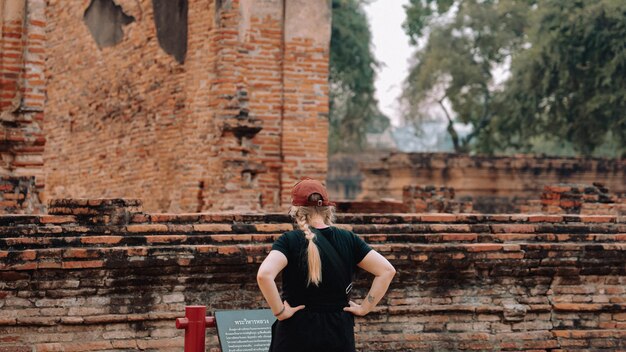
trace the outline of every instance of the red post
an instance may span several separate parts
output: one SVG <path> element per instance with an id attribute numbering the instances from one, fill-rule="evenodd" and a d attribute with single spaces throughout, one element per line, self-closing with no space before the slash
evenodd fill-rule
<path id="1" fill-rule="evenodd" d="M 185 329 L 185 333 L 184 352 L 205 352 L 205 333 L 206 327 L 215 327 L 215 321 L 214 317 L 206 317 L 206 306 L 186 306 L 185 311 L 185 318 L 176 318 L 176 329 Z"/>

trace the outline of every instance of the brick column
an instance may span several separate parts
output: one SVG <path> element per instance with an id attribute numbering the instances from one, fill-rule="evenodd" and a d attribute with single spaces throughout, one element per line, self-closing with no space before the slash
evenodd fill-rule
<path id="1" fill-rule="evenodd" d="M 3 161 L 0 165 L 0 172 L 5 173 L 5 180 L 10 183 L 7 178 L 15 178 L 14 183 L 21 183 L 23 178 L 34 178 L 34 198 L 31 198 L 32 207 L 28 206 L 29 212 L 40 212 L 42 208 L 39 198 L 44 186 L 43 167 L 43 155 L 45 140 L 42 129 L 44 103 L 45 99 L 44 57 L 45 31 L 45 0 L 0 0 L 0 145 L 0 153 Z M 0 212 L 11 209 L 0 207 Z"/>
<path id="2" fill-rule="evenodd" d="M 328 89 L 329 51 L 331 20 L 330 2 L 323 1 L 291 0 L 285 1 L 284 58 L 283 79 L 284 99 L 281 149 L 284 163 L 281 178 L 281 199 L 283 204 L 288 204 L 290 200 L 290 191 L 295 182 L 305 175 L 322 181 L 326 180 L 327 164 L 328 114 L 329 110 Z"/>
<path id="3" fill-rule="evenodd" d="M 206 184 L 211 186 L 204 195 L 203 209 L 282 211 L 289 200 L 289 191 L 294 183 L 304 175 L 325 180 L 327 167 L 328 107 L 328 69 L 330 34 L 330 7 L 327 1 L 241 0 L 225 2 L 216 8 L 216 29 L 214 33 L 214 51 L 215 75 L 212 87 L 212 106 L 216 122 L 221 131 L 219 146 L 220 169 L 215 171 L 215 177 L 207 178 Z"/>
<path id="4" fill-rule="evenodd" d="M 0 109 L 3 119 L 7 111 L 11 112 L 17 109 L 21 100 L 23 71 L 24 29 L 25 10 L 26 6 L 25 0 L 0 0 L 0 80 Z"/>

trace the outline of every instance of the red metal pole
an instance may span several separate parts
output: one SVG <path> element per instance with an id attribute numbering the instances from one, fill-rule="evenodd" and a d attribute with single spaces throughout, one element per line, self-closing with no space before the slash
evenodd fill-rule
<path id="1" fill-rule="evenodd" d="M 186 306 L 185 311 L 185 318 L 176 318 L 176 329 L 185 329 L 185 337 L 184 352 L 205 352 L 205 333 L 206 327 L 215 327 L 215 321 L 214 317 L 206 317 L 206 306 Z"/>

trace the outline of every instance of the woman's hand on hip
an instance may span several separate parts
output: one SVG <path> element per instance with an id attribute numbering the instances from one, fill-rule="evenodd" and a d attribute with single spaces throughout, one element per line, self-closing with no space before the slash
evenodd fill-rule
<path id="1" fill-rule="evenodd" d="M 343 308 L 344 311 L 352 313 L 353 315 L 360 316 L 364 316 L 368 314 L 369 312 L 366 308 L 352 301 L 349 301 L 349 307 L 347 307 Z"/>
<path id="2" fill-rule="evenodd" d="M 297 306 L 292 308 L 286 300 L 283 302 L 284 310 L 284 311 L 277 316 L 276 316 L 278 320 L 282 321 L 290 318 L 298 311 L 303 309 L 306 307 L 303 305 Z"/>

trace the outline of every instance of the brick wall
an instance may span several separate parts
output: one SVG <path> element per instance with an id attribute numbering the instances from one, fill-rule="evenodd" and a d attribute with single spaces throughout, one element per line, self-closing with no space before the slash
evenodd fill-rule
<path id="1" fill-rule="evenodd" d="M 594 183 L 593 185 L 575 184 L 566 184 L 546 185 L 541 195 L 541 199 L 529 201 L 528 204 L 521 207 L 523 212 L 536 212 L 552 214 L 566 213 L 571 214 L 610 215 L 626 215 L 626 198 L 622 195 L 618 195 L 614 194 L 601 183 Z"/>
<path id="2" fill-rule="evenodd" d="M 336 206 L 337 210 L 342 213 L 444 213 L 472 213 L 472 205 L 471 201 L 461 201 L 455 199 L 455 192 L 453 188 L 445 187 L 423 186 L 406 186 L 403 188 L 402 201 L 389 200 L 369 201 L 337 201 Z"/>
<path id="3" fill-rule="evenodd" d="M 235 0 L 188 0 L 187 54 L 182 63 L 161 48 L 157 39 L 152 0 L 116 1 L 125 15 L 133 17 L 133 21 L 122 27 L 123 37 L 116 45 L 99 48 L 82 16 L 90 1 L 47 1 L 47 69 L 48 99 L 46 110 L 48 144 L 45 152 L 47 188 L 50 197 L 137 197 L 145 200 L 145 208 L 152 211 L 252 210 L 277 211 L 290 196 L 284 192 L 301 176 L 323 177 L 326 171 L 328 45 L 330 38 L 330 9 L 327 1 Z"/>
<path id="4" fill-rule="evenodd" d="M 595 182 L 600 182 L 615 194 L 626 194 L 626 159 L 613 159 L 573 157 L 547 157 L 527 155 L 509 156 L 473 156 L 449 153 L 392 153 L 375 160 L 365 157 L 359 162 L 362 174 L 361 193 L 357 200 L 375 200 L 387 198 L 401 200 L 403 187 L 432 185 L 454 188 L 457 199 L 462 200 L 468 197 L 472 199 L 474 209 L 479 212 L 490 213 L 511 213 L 519 211 L 519 205 L 538 198 L 545 185 L 562 183 L 591 185 Z"/>
<path id="5" fill-rule="evenodd" d="M 532 215 L 420 214 L 386 215 L 345 214 L 338 217 L 339 226 L 355 231 L 393 263 L 398 272 L 386 297 L 373 313 L 356 321 L 358 351 L 451 350 L 525 350 L 529 351 L 618 350 L 626 348 L 626 220 L 615 216 L 579 215 Z M 138 349 L 168 351 L 181 350 L 183 332 L 174 328 L 174 319 L 183 315 L 185 305 L 196 304 L 207 305 L 208 310 L 264 307 L 254 276 L 275 237 L 293 227 L 284 214 L 143 213 L 138 201 L 129 200 L 56 200 L 49 208 L 53 215 L 0 215 L 0 351 L 93 351 Z M 356 279 L 354 298 L 363 297 L 371 279 L 361 272 Z M 208 350 L 217 351 L 216 332 L 208 331 Z"/>
<path id="6" fill-rule="evenodd" d="M 30 189 L 34 201 L 38 203 L 44 187 L 43 154 L 45 139 L 43 132 L 43 110 L 46 91 L 44 78 L 45 54 L 45 0 L 0 0 L 0 173 L 5 181 L 12 179 L 12 183 L 20 183 L 23 178 L 33 178 L 35 186 Z M 0 212 L 13 212 L 16 208 L 0 205 Z M 34 212 L 40 211 L 39 207 L 29 209 Z"/>
<path id="7" fill-rule="evenodd" d="M 402 196 L 403 202 L 407 207 L 407 212 L 412 213 L 473 213 L 472 201 L 461 201 L 455 199 L 455 190 L 450 187 L 418 186 L 404 186 Z"/>
<path id="8" fill-rule="evenodd" d="M 315 3 L 308 0 L 292 0 L 284 2 L 286 6 L 284 76 L 284 104 L 283 135 L 281 146 L 284 155 L 283 162 L 284 177 L 281 181 L 282 203 L 290 203 L 290 192 L 293 185 L 305 175 L 318 179 L 325 179 L 327 167 L 328 113 L 329 104 L 328 95 L 329 46 L 330 40 L 330 24 L 331 17 L 330 8 L 330 1 L 318 1 L 320 3 L 329 5 L 317 11 L 308 11 L 306 4 Z M 308 31 L 313 31 L 316 35 L 307 35 Z M 324 134 L 317 133 L 318 130 L 324 130 Z"/>

